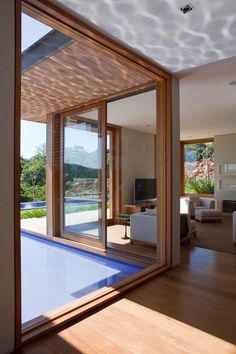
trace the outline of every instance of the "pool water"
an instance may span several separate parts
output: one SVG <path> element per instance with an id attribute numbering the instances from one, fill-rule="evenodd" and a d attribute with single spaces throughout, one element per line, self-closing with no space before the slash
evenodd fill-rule
<path id="1" fill-rule="evenodd" d="M 105 286 L 110 286 L 113 284 L 125 279 L 141 270 L 141 268 L 105 257 L 55 242 L 24 232 L 21 232 L 21 239 L 22 294 L 22 322 L 24 323 L 49 311 L 57 308 Z"/>

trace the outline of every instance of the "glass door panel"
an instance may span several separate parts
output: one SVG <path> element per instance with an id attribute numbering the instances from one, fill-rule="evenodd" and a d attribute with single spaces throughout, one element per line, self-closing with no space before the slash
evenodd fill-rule
<path id="1" fill-rule="evenodd" d="M 88 112 L 75 114 L 64 117 L 64 207 L 64 232 L 75 235 L 78 237 L 88 239 L 95 241 L 102 241 L 102 133 L 100 117 L 100 109 L 95 109 Z"/>

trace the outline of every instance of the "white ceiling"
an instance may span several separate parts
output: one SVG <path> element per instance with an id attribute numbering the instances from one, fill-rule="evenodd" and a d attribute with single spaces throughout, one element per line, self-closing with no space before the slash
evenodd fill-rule
<path id="1" fill-rule="evenodd" d="M 128 128 L 148 132 L 146 133 L 156 134 L 156 90 L 150 90 L 152 91 L 145 92 L 135 95 L 124 98 L 114 101 L 108 103 L 107 108 L 107 122 L 111 124 L 117 125 Z M 98 119 L 98 111 L 95 109 L 83 113 L 70 115 L 71 117 L 76 116 L 83 118 L 88 118 L 97 121 Z"/>
<path id="2" fill-rule="evenodd" d="M 197 139 L 211 137 L 218 135 L 236 133 L 236 85 L 229 85 L 229 82 L 236 81 L 236 57 L 234 57 L 198 68 L 192 69 L 184 74 L 180 75 L 180 140 Z M 145 131 L 151 133 L 155 133 L 156 123 L 156 91 L 150 91 L 141 94 L 123 99 L 113 102 L 108 105 L 108 122 L 134 129 Z"/>
<path id="3" fill-rule="evenodd" d="M 58 0 L 64 5 L 68 7 L 99 27 L 106 32 L 146 55 L 167 69 L 173 72 L 179 72 L 194 67 L 226 58 L 236 56 L 236 0 L 85 0 Z M 185 15 L 178 9 L 189 2 L 196 8 Z"/>
<path id="4" fill-rule="evenodd" d="M 223 134 L 236 133 L 236 85 L 230 86 L 229 82 L 236 80 L 236 57 L 227 59 L 211 64 L 206 65 L 200 68 L 193 69 L 180 80 L 180 114 L 181 140 L 195 139 L 199 138 L 210 137 Z"/>
<path id="5" fill-rule="evenodd" d="M 144 131 L 155 134 L 156 130 L 156 90 L 146 92 L 125 98 L 115 101 L 109 103 L 107 107 L 107 119 L 108 123 L 110 123 L 128 128 Z"/>
<path id="6" fill-rule="evenodd" d="M 236 80 L 236 0 L 85 0 L 57 0 L 62 3 L 102 29 L 102 30 L 147 56 L 180 77 L 180 104 L 181 136 L 182 140 L 207 137 L 216 135 L 236 132 L 236 86 L 229 86 L 227 82 Z M 154 102 L 150 92 L 140 96 L 136 96 L 112 103 L 109 108 L 109 116 L 110 122 L 125 126 L 152 132 L 155 124 L 155 107 L 149 102 Z M 185 15 L 178 9 L 190 2 L 196 9 Z"/>

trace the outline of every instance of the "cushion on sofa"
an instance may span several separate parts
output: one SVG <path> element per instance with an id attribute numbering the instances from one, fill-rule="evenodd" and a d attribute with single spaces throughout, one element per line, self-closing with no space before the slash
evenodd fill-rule
<path id="1" fill-rule="evenodd" d="M 151 215 L 156 216 L 157 214 L 157 208 L 156 207 L 151 209 L 149 208 L 145 208 L 145 211 L 147 215 Z"/>

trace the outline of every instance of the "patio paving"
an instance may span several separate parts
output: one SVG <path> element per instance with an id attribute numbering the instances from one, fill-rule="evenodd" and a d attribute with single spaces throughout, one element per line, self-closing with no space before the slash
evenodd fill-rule
<path id="1" fill-rule="evenodd" d="M 97 210 L 93 210 L 91 211 L 87 211 L 79 212 L 68 214 L 66 214 L 66 224 L 67 226 L 76 225 L 84 223 L 88 223 L 99 220 L 98 219 L 98 212 Z M 41 234 L 46 235 L 46 215 L 45 217 L 37 218 L 22 219 L 21 222 L 21 229 Z"/>

